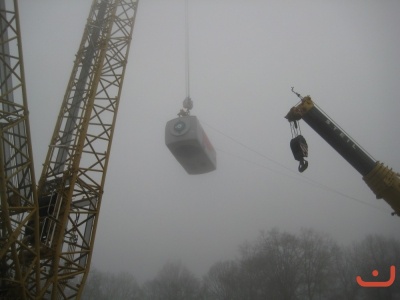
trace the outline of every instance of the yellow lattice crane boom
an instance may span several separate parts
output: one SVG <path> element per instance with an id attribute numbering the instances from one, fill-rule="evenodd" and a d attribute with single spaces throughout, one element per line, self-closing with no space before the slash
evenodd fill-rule
<path id="1" fill-rule="evenodd" d="M 38 243 L 38 220 L 37 199 L 28 115 L 28 110 L 24 74 L 21 39 L 17 1 L 8 1 L 7 4 L 2 0 L 0 6 L 0 95 L 0 194 L 1 200 L 0 215 L 0 298 L 18 299 L 20 295 L 25 295 L 20 298 L 31 298 L 37 293 L 39 268 Z M 36 229 L 31 225 L 36 223 Z"/>
<path id="2" fill-rule="evenodd" d="M 35 184 L 29 134 L 26 99 L 17 107 L 16 101 L 9 96 L 19 87 L 25 96 L 24 83 L 13 82 L 13 87 L 2 83 L 2 108 L 0 117 L 3 148 L 19 148 L 1 154 L 0 170 L 1 200 L 1 276 L 0 281 L 1 299 L 74 299 L 80 297 L 89 270 L 112 141 L 137 8 L 139 0 L 94 0 L 87 21 L 68 84 L 37 188 Z M 9 39 L 10 32 L 16 31 L 20 42 L 19 29 L 2 29 L 1 79 L 7 83 L 8 73 L 18 68 L 5 67 L 13 55 L 8 54 L 16 47 L 4 47 L 4 41 Z M 1 17 L 8 16 L 10 9 L 0 0 Z M 23 141 L 9 136 L 18 131 L 18 138 L 22 139 L 21 131 L 26 135 Z M 18 20 L 17 4 L 15 0 L 13 17 Z M 23 131 L 18 127 L 17 121 L 27 127 Z M 21 111 L 21 117 L 17 120 L 17 112 Z M 16 199 L 18 205 L 10 204 Z M 23 70 L 22 60 L 18 65 Z M 17 151 L 26 151 L 18 156 Z M 1 22 L 3 26 L 11 22 Z M 21 167 L 27 168 L 24 174 Z M 24 76 L 12 75 L 19 78 Z"/>

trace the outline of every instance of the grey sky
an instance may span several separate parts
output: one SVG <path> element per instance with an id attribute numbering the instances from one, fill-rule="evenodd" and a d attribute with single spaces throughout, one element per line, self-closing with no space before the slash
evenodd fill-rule
<path id="1" fill-rule="evenodd" d="M 309 169 L 300 175 L 289 147 L 291 137 L 289 125 L 284 116 L 298 100 L 290 90 L 292 85 L 302 95 L 310 94 L 315 102 L 376 159 L 400 172 L 399 147 L 399 118 L 400 42 L 398 37 L 400 1 L 289 1 L 189 0 L 191 96 L 194 102 L 192 113 L 198 117 L 217 151 L 217 171 L 206 175 L 188 176 L 164 145 L 164 127 L 166 122 L 175 117 L 185 96 L 185 61 L 184 0 L 141 0 L 138 11 L 99 222 L 92 265 L 104 271 L 129 271 L 140 280 L 150 279 L 167 260 L 179 260 L 198 275 L 203 275 L 215 261 L 236 257 L 239 244 L 255 238 L 260 230 L 268 230 L 275 227 L 293 232 L 302 227 L 310 227 L 327 233 L 340 242 L 347 243 L 373 233 L 397 236 L 400 219 L 390 216 L 390 206 L 375 198 L 358 173 L 313 131 L 305 123 L 301 123 L 302 132 L 309 144 Z M 37 177 L 39 175 L 90 7 L 91 0 L 52 1 L 48 0 L 24 1 L 20 5 L 26 75 Z M 379 207 L 374 208 L 344 196 L 341 193 Z"/>

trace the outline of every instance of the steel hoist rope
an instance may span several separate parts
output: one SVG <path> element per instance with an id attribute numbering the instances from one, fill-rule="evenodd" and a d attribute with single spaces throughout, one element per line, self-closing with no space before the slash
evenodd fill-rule
<path id="1" fill-rule="evenodd" d="M 183 107 L 178 114 L 178 116 L 186 116 L 190 115 L 190 111 L 193 107 L 193 101 L 191 100 L 190 93 L 190 56 L 189 35 L 189 25 L 188 10 L 189 12 L 188 4 L 188 0 L 185 0 L 185 13 L 184 11 L 185 17 L 185 80 L 186 96 L 183 102 Z"/>

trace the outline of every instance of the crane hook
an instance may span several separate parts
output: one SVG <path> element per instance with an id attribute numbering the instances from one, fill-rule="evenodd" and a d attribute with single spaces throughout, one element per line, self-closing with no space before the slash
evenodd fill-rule
<path id="1" fill-rule="evenodd" d="M 305 171 L 307 169 L 308 165 L 308 161 L 304 159 L 303 159 L 299 161 L 298 171 L 301 173 Z"/>
<path id="2" fill-rule="evenodd" d="M 183 116 L 188 116 L 190 115 L 190 111 L 193 107 L 193 102 L 190 97 L 191 96 L 188 96 L 184 99 L 183 103 L 183 107 L 178 114 L 178 116 L 182 117 Z"/>
<path id="3" fill-rule="evenodd" d="M 294 91 L 294 87 L 291 87 L 291 91 L 295 94 L 297 95 L 297 98 L 298 96 L 301 100 L 303 98 L 300 94 Z"/>

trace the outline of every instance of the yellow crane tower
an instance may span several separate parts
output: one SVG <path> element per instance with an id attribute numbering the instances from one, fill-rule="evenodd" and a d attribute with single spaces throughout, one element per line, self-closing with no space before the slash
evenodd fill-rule
<path id="1" fill-rule="evenodd" d="M 25 235 L 34 231 L 38 232 L 38 211 L 36 190 L 29 125 L 20 31 L 17 2 L 7 1 L 1 0 L 0 5 L 0 91 L 1 95 L 0 102 L 0 193 L 1 201 L 0 220 L 0 299 L 8 299 L 29 298 L 36 293 L 39 282 L 40 265 L 38 255 L 39 251 L 38 234 L 34 235 L 28 240 Z"/>
<path id="2" fill-rule="evenodd" d="M 94 0 L 92 5 L 72 71 L 39 181 L 36 186 L 33 162 L 23 64 L 17 0 L 0 0 L 0 87 L 1 91 L 0 124 L 0 193 L 1 197 L 0 246 L 0 299 L 79 299 L 89 270 L 112 141 L 133 29 L 139 0 Z"/>

